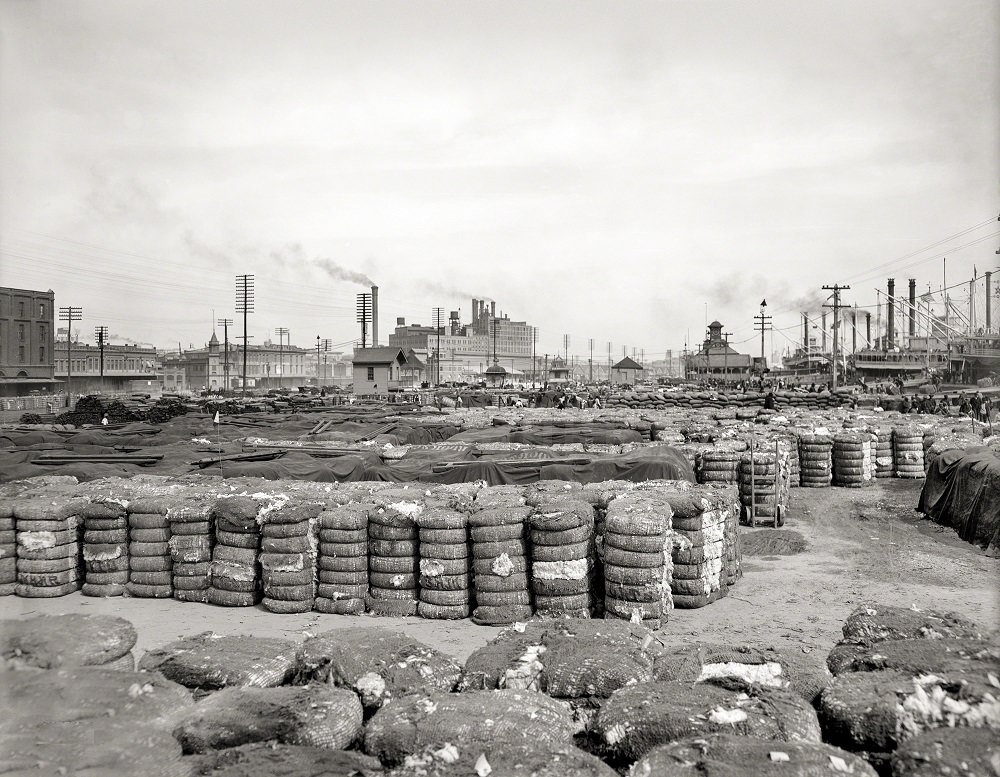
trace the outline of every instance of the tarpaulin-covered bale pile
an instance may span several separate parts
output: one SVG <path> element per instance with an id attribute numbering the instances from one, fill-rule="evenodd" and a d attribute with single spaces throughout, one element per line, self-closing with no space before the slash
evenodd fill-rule
<path id="1" fill-rule="evenodd" d="M 938 455 L 928 469 L 917 509 L 939 523 L 954 528 L 960 537 L 993 553 L 1000 553 L 1000 453 L 985 447 L 966 449 L 945 449 Z"/>
<path id="2" fill-rule="evenodd" d="M 898 748 L 915 738 L 938 729 L 942 744 L 941 756 L 950 749 L 952 761 L 938 759 L 940 774 L 969 774 L 956 745 L 959 741 L 974 745 L 977 738 L 950 734 L 964 728 L 988 730 L 993 741 L 1000 737 L 1000 643 L 973 623 L 943 612 L 909 610 L 866 603 L 853 612 L 844 625 L 844 640 L 831 654 L 827 661 L 837 677 L 821 694 L 817 706 L 825 740 L 865 758 L 881 772 L 912 766 L 912 755 L 901 754 L 902 761 L 893 757 Z"/>

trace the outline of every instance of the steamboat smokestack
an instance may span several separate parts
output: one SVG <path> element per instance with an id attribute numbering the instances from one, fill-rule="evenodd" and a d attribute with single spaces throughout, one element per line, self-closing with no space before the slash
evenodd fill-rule
<path id="1" fill-rule="evenodd" d="M 886 348 L 893 348 L 895 340 L 895 325 L 894 321 L 895 305 L 895 299 L 894 295 L 895 289 L 895 285 L 894 278 L 888 278 L 887 324 L 886 339 Z"/>
<path id="2" fill-rule="evenodd" d="M 802 313 L 803 323 L 803 349 L 808 351 L 809 345 L 808 320 L 808 317 L 806 313 Z"/>
<path id="3" fill-rule="evenodd" d="M 908 334 L 911 339 L 916 336 L 916 318 L 915 314 L 916 308 L 916 279 L 912 278 L 908 280 L 909 305 L 908 318 L 909 325 Z"/>
<path id="4" fill-rule="evenodd" d="M 985 326 L 987 332 L 992 332 L 991 311 L 991 307 L 992 285 L 991 280 L 992 272 L 988 270 L 985 274 L 986 300 L 985 307 Z"/>

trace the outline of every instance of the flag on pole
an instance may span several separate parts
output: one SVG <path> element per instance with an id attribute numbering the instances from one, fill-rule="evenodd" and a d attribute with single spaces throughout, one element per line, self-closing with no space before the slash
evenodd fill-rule
<path id="1" fill-rule="evenodd" d="M 220 424 L 220 414 L 218 410 L 217 410 L 215 415 L 213 419 L 213 424 Z"/>

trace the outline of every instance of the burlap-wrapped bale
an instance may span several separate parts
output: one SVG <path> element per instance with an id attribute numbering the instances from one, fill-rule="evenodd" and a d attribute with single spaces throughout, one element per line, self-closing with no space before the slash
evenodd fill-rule
<path id="1" fill-rule="evenodd" d="M 104 597 L 123 595 L 129 578 L 128 560 L 130 551 L 126 504 L 109 499 L 96 499 L 81 508 L 80 514 L 83 524 L 83 556 L 85 568 L 85 577 L 81 591 L 82 595 Z M 125 570 L 110 572 L 105 570 L 103 562 L 117 557 L 125 560 Z"/>
<path id="2" fill-rule="evenodd" d="M 20 597 L 35 598 L 52 598 L 66 595 L 79 589 L 84 577 L 82 532 L 83 526 L 79 513 L 90 501 L 30 498 L 14 500 L 12 504 L 15 524 L 16 556 L 15 566 L 16 574 L 15 594 Z M 107 563 L 108 571 L 128 573 L 127 558 L 121 555 L 119 550 L 119 557 Z"/>
<path id="3" fill-rule="evenodd" d="M 213 604 L 230 607 L 246 607 L 258 604 L 262 597 L 258 559 L 261 547 L 261 526 L 258 519 L 263 506 L 256 499 L 242 494 L 217 498 L 212 508 L 212 517 L 215 528 L 215 544 L 212 549 L 208 595 L 208 601 Z"/>
<path id="4" fill-rule="evenodd" d="M 355 751 L 337 750 L 308 746 L 277 744 L 270 742 L 259 742 L 188 757 L 184 760 L 192 763 L 187 767 L 203 777 L 301 777 L 306 774 L 327 777 L 380 777 L 385 774 L 378 760 Z"/>
<path id="5" fill-rule="evenodd" d="M 3 750 L 0 766 L 6 774 L 50 776 L 65 775 L 106 775 L 116 777 L 190 777 L 191 765 L 182 755 L 181 746 L 166 728 L 125 719 L 104 718 L 97 729 L 93 720 L 31 722 L 2 732 Z"/>
<path id="6" fill-rule="evenodd" d="M 589 502 L 564 496 L 554 500 L 539 502 L 529 517 L 532 581 L 535 612 L 540 617 L 573 618 L 589 618 L 595 603 L 593 581 L 596 554 L 595 537 L 595 509 Z"/>
<path id="7" fill-rule="evenodd" d="M 640 621 L 650 628 L 659 629 L 672 608 L 671 589 L 671 576 L 673 549 L 672 512 L 669 502 L 650 491 L 633 490 L 622 493 L 609 504 L 604 523 L 604 534 L 598 538 L 598 552 L 603 561 L 604 587 L 604 617 Z"/>
<path id="8" fill-rule="evenodd" d="M 821 742 L 820 729 L 815 710 L 800 696 L 787 690 L 754 688 L 745 691 L 729 689 L 713 683 L 694 683 L 679 681 L 655 681 L 624 688 L 615 692 L 602 706 L 594 719 L 593 732 L 596 747 L 615 763 L 626 763 L 636 760 L 655 746 L 692 736 L 718 732 L 736 733 L 769 740 Z"/>
<path id="9" fill-rule="evenodd" d="M 316 534 L 312 531 L 323 507 L 320 503 L 285 503 L 262 514 L 261 565 L 262 605 L 271 612 L 284 614 L 308 612 L 314 608 L 316 589 L 315 575 L 317 552 Z"/>
<path id="10" fill-rule="evenodd" d="M 705 736 L 691 737 L 667 744 L 656 746 L 640 758 L 629 770 L 630 777 L 690 777 L 752 775 L 756 777 L 826 777 L 840 773 L 863 777 L 876 777 L 876 771 L 860 757 L 824 743 L 812 742 L 786 741 L 778 743 L 750 736 L 716 733 Z"/>
<path id="11" fill-rule="evenodd" d="M 958 728 L 942 727 L 925 731 L 901 743 L 891 758 L 892 776 L 897 777 L 939 777 L 946 775 L 977 777 L 994 777 L 1000 773 L 1000 738 L 995 730 L 983 728 Z"/>
<path id="12" fill-rule="evenodd" d="M 981 639 L 986 631 L 979 625 L 959 615 L 930 609 L 921 610 L 869 602 L 860 605 L 848 616 L 842 629 L 843 639 L 831 651 L 827 659 L 827 666 L 834 675 L 846 670 L 855 656 L 865 652 L 863 648 L 888 640 L 918 638 L 939 639 L 945 637 Z"/>
<path id="13" fill-rule="evenodd" d="M 936 639 L 923 638 L 902 640 L 886 640 L 870 646 L 857 646 L 857 650 L 852 652 L 848 661 L 838 667 L 839 673 L 875 671 L 886 669 L 904 670 L 916 674 L 944 674 L 955 669 L 963 670 L 969 666 L 969 662 L 981 662 L 996 667 L 1000 677 L 1000 644 L 997 640 L 961 639 L 945 637 Z"/>
<path id="14" fill-rule="evenodd" d="M 409 755 L 430 748 L 439 748 L 449 743 L 460 742 L 466 747 L 473 744 L 516 743 L 534 743 L 538 745 L 568 746 L 578 727 L 573 721 L 569 705 L 542 694 L 530 691 L 497 690 L 472 692 L 462 694 L 434 693 L 409 695 L 392 701 L 380 708 L 366 725 L 363 750 L 388 765 L 400 764 Z"/>
<path id="15" fill-rule="evenodd" d="M 138 666 L 140 671 L 160 671 L 167 677 L 189 688 L 204 690 L 213 690 L 231 686 L 268 687 L 282 685 L 294 674 L 296 667 L 296 644 L 288 640 L 240 635 L 228 636 L 206 632 L 181 639 L 149 651 L 141 659 Z"/>
<path id="16" fill-rule="evenodd" d="M 146 497 L 129 501 L 127 519 L 130 549 L 129 573 L 126 588 L 127 595 L 144 598 L 168 598 L 173 596 L 173 563 L 169 542 L 172 536 L 168 515 L 169 509 L 177 499 Z"/>
<path id="17" fill-rule="evenodd" d="M 566 618 L 559 620 L 530 621 L 521 629 L 506 629 L 488 644 L 474 651 L 466 661 L 459 687 L 461 691 L 503 688 L 537 690 L 554 697 L 574 701 L 606 698 L 616 690 L 627 685 L 651 680 L 654 660 L 661 647 L 646 627 L 623 621 Z"/>
<path id="18" fill-rule="evenodd" d="M 377 709 L 390 699 L 416 692 L 454 690 L 462 669 L 451 657 L 401 632 L 375 627 L 342 629 L 323 633 L 307 638 L 298 651 L 298 682 L 321 682 L 352 689 L 358 694 L 366 710 Z"/>
<path id="19" fill-rule="evenodd" d="M 420 493 L 411 489 L 390 489 L 377 495 L 368 517 L 369 590 L 366 599 L 366 610 L 374 615 L 395 616 L 409 616 L 417 614 L 419 602 L 419 532 L 416 519 L 424 510 Z"/>
<path id="20" fill-rule="evenodd" d="M 799 452 L 800 486 L 805 487 L 817 488 L 830 487 L 832 483 L 832 460 L 833 438 L 827 434 L 804 434 L 799 436 Z"/>
<path id="21" fill-rule="evenodd" d="M 527 521 L 533 510 L 525 505 L 520 488 L 497 487 L 503 489 L 499 494 L 492 494 L 493 488 L 486 489 L 478 494 L 469 519 L 474 578 L 473 583 L 476 605 L 471 617 L 475 622 L 484 625 L 506 625 L 529 619 L 533 612 L 530 582 L 531 578 Z"/>
<path id="22" fill-rule="evenodd" d="M 655 661 L 653 677 L 657 680 L 675 680 L 693 682 L 703 682 L 718 679 L 731 679 L 747 685 L 792 690 L 813 705 L 822 691 L 831 683 L 832 677 L 820 658 L 811 658 L 793 650 L 783 650 L 767 645 L 726 645 L 706 644 L 664 648 Z"/>
<path id="23" fill-rule="evenodd" d="M 191 602 L 208 602 L 211 564 L 214 541 L 211 519 L 213 501 L 190 499 L 169 507 L 167 513 L 171 534 L 168 544 L 172 564 L 171 568 L 174 599 Z"/>
<path id="24" fill-rule="evenodd" d="M 825 741 L 861 755 L 874 764 L 884 764 L 900 743 L 929 729 L 944 727 L 990 728 L 995 735 L 1000 735 L 1000 707 L 996 684 L 998 668 L 996 662 L 970 662 L 966 668 L 952 668 L 941 674 L 920 674 L 908 671 L 891 669 L 869 672 L 849 672 L 838 675 L 820 697 L 818 711 Z"/>
<path id="25" fill-rule="evenodd" d="M 921 427 L 914 425 L 894 426 L 892 440 L 895 476 L 899 478 L 918 479 L 925 477 L 923 431 Z"/>
<path id="26" fill-rule="evenodd" d="M 9 668 L 29 668 L 52 669 L 65 666 L 92 666 L 107 665 L 129 654 L 137 640 L 137 634 L 132 624 L 123 618 L 107 615 L 61 614 L 0 621 L 0 655 Z"/>
<path id="27" fill-rule="evenodd" d="M 45 672 L 9 672 L 0 685 L 0 698 L 6 712 L 0 730 L 37 723 L 91 720 L 96 734 L 109 718 L 127 719 L 134 723 L 167 724 L 195 704 L 188 689 L 155 672 L 146 673 L 118 671 L 102 666 L 65 666 Z"/>
<path id="28" fill-rule="evenodd" d="M 252 742 L 272 742 L 338 749 L 348 748 L 361 734 L 363 712 L 360 700 L 352 690 L 321 684 L 264 688 L 225 688 L 204 698 L 177 720 L 173 732 L 186 753 L 200 753 L 212 749 L 228 748 Z"/>
<path id="29" fill-rule="evenodd" d="M 369 591 L 368 550 L 368 536 L 369 513 L 376 507 L 371 502 L 354 502 L 341 505 L 327 507 L 317 518 L 319 529 L 319 542 L 317 548 L 317 595 L 313 605 L 316 610 L 324 613 L 357 615 L 365 612 L 365 601 Z"/>
<path id="30" fill-rule="evenodd" d="M 450 507 L 430 506 L 417 517 L 419 536 L 419 598 L 418 613 L 422 617 L 447 620 L 467 618 L 471 612 L 473 597 L 471 544 L 466 514 Z"/>
<path id="31" fill-rule="evenodd" d="M 872 455 L 872 436 L 866 432 L 842 432 L 835 435 L 832 456 L 833 485 L 843 487 L 864 487 L 874 484 L 875 464 Z"/>
<path id="32" fill-rule="evenodd" d="M 439 748 L 429 748 L 420 753 L 407 756 L 404 762 L 389 772 L 390 777 L 470 777 L 483 774 L 500 775 L 507 777 L 616 777 L 617 772 L 596 757 L 572 745 L 555 745 L 544 743 L 498 743 L 486 745 L 468 745 L 456 741 Z"/>

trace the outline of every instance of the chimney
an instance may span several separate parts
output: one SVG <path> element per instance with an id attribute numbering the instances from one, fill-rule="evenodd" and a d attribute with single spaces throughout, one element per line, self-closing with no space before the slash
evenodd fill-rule
<path id="1" fill-rule="evenodd" d="M 802 313 L 803 325 L 803 348 L 808 351 L 809 343 L 808 318 L 807 313 Z"/>
<path id="2" fill-rule="evenodd" d="M 371 288 L 372 302 L 372 347 L 378 347 L 378 287 L 374 284 Z"/>
<path id="3" fill-rule="evenodd" d="M 476 321 L 478 316 L 478 299 L 472 298 L 471 320 L 474 325 Z"/>
<path id="4" fill-rule="evenodd" d="M 894 295 L 895 289 L 895 285 L 894 278 L 888 278 L 887 324 L 886 339 L 886 348 L 893 348 L 895 341 L 895 326 L 894 322 L 895 306 L 895 299 Z"/>
<path id="5" fill-rule="evenodd" d="M 992 332 L 991 309 L 992 283 L 991 281 L 992 271 L 985 271 L 985 278 L 986 301 L 985 306 L 985 328 L 987 332 Z"/>
<path id="6" fill-rule="evenodd" d="M 490 304 L 490 316 L 491 318 L 495 318 L 496 314 L 496 305 L 495 301 L 491 301 Z"/>
<path id="7" fill-rule="evenodd" d="M 821 313 L 821 328 L 822 332 L 821 337 L 821 353 L 826 353 L 827 333 L 827 314 L 825 310 Z"/>

